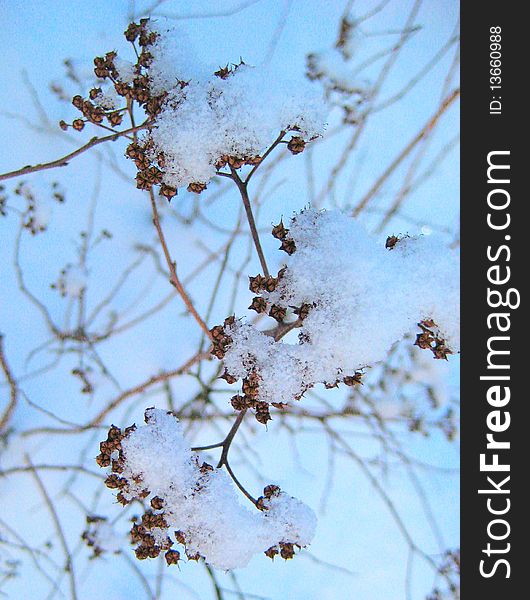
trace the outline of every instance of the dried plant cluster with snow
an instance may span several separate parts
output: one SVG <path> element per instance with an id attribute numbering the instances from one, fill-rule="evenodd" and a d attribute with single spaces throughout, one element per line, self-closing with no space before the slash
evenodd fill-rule
<path id="1" fill-rule="evenodd" d="M 128 428 L 123 433 L 116 427 L 110 428 L 108 440 L 102 443 L 98 463 L 111 471 L 106 481 L 108 487 L 118 489 L 118 500 L 125 505 L 136 499 L 149 502 L 151 507 L 143 516 L 140 523 L 134 523 L 131 533 L 133 543 L 137 543 L 136 554 L 139 559 L 154 558 L 164 550 L 167 564 L 176 564 L 180 558 L 180 552 L 172 548 L 175 544 L 183 544 L 188 559 L 204 558 L 209 565 L 226 570 L 246 566 L 253 555 L 263 552 L 272 558 L 278 554 L 287 559 L 294 555 L 294 548 L 308 545 L 314 536 L 316 517 L 312 510 L 300 501 L 286 494 L 274 485 L 267 486 L 262 497 L 256 503 L 259 510 L 249 510 L 240 504 L 237 494 L 227 473 L 202 461 L 197 453 L 191 451 L 184 438 L 182 427 L 174 415 L 164 410 L 148 409 L 145 414 L 146 426 Z"/>
<path id="2" fill-rule="evenodd" d="M 137 24 L 131 24 L 125 33 L 127 40 L 141 47 L 136 64 L 126 60 L 113 51 L 95 59 L 95 74 L 106 83 L 90 91 L 89 100 L 77 95 L 72 101 L 87 120 L 99 124 L 106 118 L 112 126 L 120 125 L 127 109 L 120 107 L 120 97 L 136 102 L 144 108 L 148 120 L 145 132 L 128 147 L 127 156 L 135 161 L 138 168 L 137 187 L 144 190 L 161 184 L 160 193 L 170 199 L 182 185 L 199 194 L 222 168 L 240 169 L 243 165 L 258 165 L 267 149 L 278 139 L 290 133 L 294 145 L 302 146 L 323 133 L 327 109 L 321 93 L 307 79 L 291 80 L 264 67 L 249 66 L 242 62 L 219 68 L 201 63 L 179 31 L 146 19 Z M 86 120 L 76 119 L 71 125 L 76 129 L 82 130 Z M 70 126 L 62 121 L 62 128 Z"/>
<path id="3" fill-rule="evenodd" d="M 417 339 L 418 346 L 431 349 L 437 358 L 444 358 L 459 348 L 459 308 L 458 255 L 433 237 L 388 238 L 386 246 L 372 237 L 353 219 L 337 211 L 319 211 L 308 209 L 294 217 L 288 230 L 281 223 L 272 232 L 282 240 L 282 246 L 291 256 L 276 278 L 251 277 L 250 289 L 260 293 L 250 306 L 259 312 L 266 312 L 280 322 L 280 327 L 287 322 L 299 327 L 298 343 L 286 343 L 248 323 L 231 319 L 225 324 L 216 355 L 223 359 L 227 376 L 231 381 L 242 378 L 246 398 L 238 397 L 232 403 L 266 412 L 262 403 L 281 404 L 300 399 L 306 390 L 321 382 L 330 387 L 342 382 L 359 383 L 360 371 L 384 359 L 392 345 L 420 324 L 422 330 Z"/>
<path id="4" fill-rule="evenodd" d="M 308 82 L 282 79 L 280 74 L 271 72 L 266 69 L 239 64 L 235 68 L 222 70 L 203 80 L 190 80 L 185 87 L 178 85 L 171 88 L 149 136 L 152 146 L 148 153 L 154 159 L 162 152 L 164 156 L 164 183 L 175 188 L 194 183 L 196 189 L 208 183 L 218 170 L 228 164 L 236 168 L 242 164 L 257 164 L 266 150 L 282 132 L 295 132 L 295 136 L 306 142 L 320 135 L 323 131 L 325 110 L 320 97 Z"/>
<path id="5" fill-rule="evenodd" d="M 51 220 L 52 212 L 52 201 L 60 202 L 64 202 L 64 194 L 58 183 L 54 182 L 48 195 L 44 195 L 40 192 L 36 192 L 36 187 L 22 180 L 14 190 L 16 195 L 24 199 L 27 204 L 24 220 L 24 227 L 30 231 L 33 236 L 46 230 Z"/>
<path id="6" fill-rule="evenodd" d="M 292 559 L 296 548 L 307 547 L 314 535 L 316 517 L 309 507 L 270 484 L 256 501 L 241 485 L 228 463 L 228 449 L 247 411 L 252 410 L 260 423 L 271 421 L 270 406 L 280 410 L 320 382 L 329 387 L 360 384 L 365 369 L 384 360 L 392 346 L 419 327 L 416 345 L 442 359 L 459 349 L 458 255 L 432 237 L 390 236 L 385 243 L 372 238 L 355 220 L 338 211 L 304 210 L 293 217 L 287 229 L 281 221 L 272 231 L 289 257 L 275 278 L 269 274 L 248 194 L 248 183 L 256 168 L 282 142 L 295 155 L 324 132 L 327 108 L 311 82 L 286 80 L 278 73 L 240 63 L 219 68 L 201 63 L 175 30 L 146 20 L 129 26 L 124 37 L 135 46 L 136 64 L 126 61 L 114 51 L 95 59 L 95 76 L 105 81 L 101 88 L 91 89 L 88 100 L 76 95 L 71 102 L 84 115 L 70 125 L 80 131 L 88 121 L 99 125 L 105 119 L 115 128 L 129 114 L 133 138 L 125 154 L 137 164 L 136 187 L 149 191 L 155 224 L 175 286 L 190 309 L 191 302 L 181 288 L 160 225 L 153 188 L 158 185 L 160 194 L 171 200 L 181 186 L 200 194 L 215 175 L 227 177 L 239 189 L 264 274 L 250 277 L 250 290 L 256 294 L 249 308 L 275 319 L 275 328 L 263 331 L 254 325 L 231 316 L 210 331 L 195 310 L 190 310 L 212 342 L 211 353 L 224 362 L 224 379 L 231 385 L 242 379 L 241 392 L 230 399 L 238 417 L 223 442 L 191 450 L 173 413 L 149 408 L 145 414 L 146 426 L 122 429 L 112 426 L 97 459 L 99 466 L 111 469 L 105 482 L 123 506 L 137 500 L 146 511 L 130 530 L 138 559 L 154 558 L 163 553 L 168 564 L 177 564 L 182 554 L 174 545 L 181 544 L 187 557 L 226 570 L 245 566 L 256 553 Z M 358 93 L 345 69 L 332 70 L 328 58 L 314 55 L 309 66 L 312 79 L 329 79 L 327 87 L 350 99 Z M 63 295 L 81 297 L 85 287 L 84 273 L 67 268 L 56 285 Z M 353 26 L 348 26 L 334 51 L 343 63 L 350 57 Z M 223 448 L 217 469 L 203 461 L 197 452 Z M 87 539 L 96 549 L 104 547 L 98 538 L 100 525 L 87 533 Z M 142 107 L 146 119 L 137 127 L 130 106 Z M 234 484 L 254 505 L 252 511 L 240 505 Z M 354 105 L 343 104 L 352 113 Z M 245 177 L 239 170 L 248 167 Z"/>

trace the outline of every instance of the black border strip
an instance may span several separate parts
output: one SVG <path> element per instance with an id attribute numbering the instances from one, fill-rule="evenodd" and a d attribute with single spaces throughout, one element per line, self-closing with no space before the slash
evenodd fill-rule
<path id="1" fill-rule="evenodd" d="M 528 468 L 523 471 L 528 450 L 522 439 L 530 436 L 524 411 L 529 395 L 523 385 L 527 349 L 522 346 L 529 325 L 524 318 L 523 275 L 530 272 L 525 260 L 527 256 L 524 207 L 528 200 L 528 191 L 522 191 L 524 171 L 530 172 L 529 152 L 518 147 L 529 128 L 523 105 L 528 77 L 527 44 L 530 34 L 522 14 L 523 3 L 482 1 L 478 2 L 462 2 L 461 198 L 462 252 L 462 387 L 461 416 L 462 420 L 461 481 L 462 591 L 464 599 L 503 600 L 528 597 L 523 580 L 523 538 L 527 523 L 521 513 L 521 504 L 528 503 L 521 490 Z M 500 28 L 500 89 L 493 89 L 497 55 L 495 26 Z M 488 182 L 488 156 L 491 164 L 511 167 L 507 169 L 491 168 Z M 489 434 L 498 446 L 487 448 Z M 507 302 L 508 306 L 493 307 L 499 300 Z M 496 460 L 505 470 L 493 470 Z M 519 291 L 522 305 L 516 308 Z"/>

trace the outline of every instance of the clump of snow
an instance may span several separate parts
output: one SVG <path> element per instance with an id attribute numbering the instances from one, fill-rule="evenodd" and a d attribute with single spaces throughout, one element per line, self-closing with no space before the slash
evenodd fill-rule
<path id="1" fill-rule="evenodd" d="M 120 105 L 120 99 L 114 87 L 109 86 L 101 90 L 93 100 L 94 104 L 105 110 L 112 110 L 118 108 Z"/>
<path id="2" fill-rule="evenodd" d="M 256 371 L 259 376 L 259 400 L 270 402 L 285 402 L 300 398 L 304 391 L 319 382 L 332 384 L 341 378 L 383 360 L 394 343 L 415 330 L 419 321 L 430 318 L 437 324 L 440 334 L 454 353 L 459 350 L 459 266 L 458 253 L 451 250 L 434 236 L 402 238 L 391 251 L 366 232 L 358 222 L 338 211 L 318 211 L 309 209 L 294 217 L 287 236 L 296 244 L 296 251 L 288 259 L 286 268 L 274 291 L 261 293 L 269 303 L 291 310 L 304 304 L 312 306 L 299 331 L 299 344 L 293 344 L 277 341 L 258 330 L 255 326 L 237 321 L 226 330 L 232 341 L 224 356 L 225 369 L 236 378 L 244 378 Z"/>
<path id="3" fill-rule="evenodd" d="M 223 156 L 251 157 L 261 155 L 274 141 L 281 131 L 296 131 L 296 135 L 307 141 L 323 133 L 325 111 L 322 102 L 309 83 L 284 80 L 281 76 L 265 69 L 242 65 L 226 80 L 214 76 L 203 82 L 192 81 L 183 89 L 174 90 L 168 98 L 151 133 L 154 144 L 154 155 L 163 152 L 166 158 L 164 182 L 174 187 L 179 187 L 190 182 L 207 183 L 216 173 L 216 162 Z"/>
<path id="4" fill-rule="evenodd" d="M 113 57 L 113 64 L 118 74 L 118 78 L 121 82 L 126 83 L 132 83 L 134 79 L 137 75 L 135 66 L 133 63 L 118 56 Z"/>
<path id="5" fill-rule="evenodd" d="M 181 28 L 177 29 L 173 24 L 164 19 L 156 20 L 151 19 L 147 24 L 148 30 L 157 33 L 156 41 L 148 48 L 152 58 L 149 69 L 150 90 L 155 95 L 159 95 L 176 87 L 179 81 L 201 81 L 209 78 L 216 69 L 214 65 L 208 65 L 199 59 L 193 46 L 193 42 Z"/>
<path id="6" fill-rule="evenodd" d="M 152 95 L 167 92 L 167 97 L 148 137 L 153 143 L 151 159 L 163 152 L 165 159 L 163 183 L 176 188 L 191 183 L 207 183 L 216 173 L 216 164 L 224 156 L 251 158 L 261 155 L 272 144 L 282 131 L 291 132 L 307 141 L 323 134 L 327 111 L 321 93 L 304 78 L 289 80 L 280 73 L 264 67 L 253 67 L 243 64 L 233 68 L 222 77 L 214 75 L 216 69 L 201 63 L 182 42 L 180 32 L 162 27 L 155 23 L 149 26 L 159 34 L 150 51 L 153 57 L 148 73 Z"/>
<path id="7" fill-rule="evenodd" d="M 217 568 L 226 570 L 246 566 L 253 555 L 266 551 L 281 542 L 305 546 L 312 541 L 316 525 L 316 517 L 313 511 L 300 501 L 282 492 L 262 502 L 266 510 L 248 509 L 240 504 L 238 495 L 227 473 L 221 469 L 201 469 L 198 455 L 190 450 L 184 438 L 182 427 L 174 415 L 163 410 L 149 409 L 146 413 L 146 425 L 131 432 L 121 441 L 121 451 L 124 468 L 120 476 L 128 481 L 130 485 L 121 491 L 129 501 L 139 496 L 146 490 L 150 491 L 146 501 L 156 497 L 163 499 L 164 505 L 162 511 L 168 529 L 153 530 L 152 534 L 162 544 L 167 537 L 175 540 L 175 531 L 181 532 L 186 540 L 186 552 L 191 555 L 197 553 L 204 557 L 207 563 Z"/>

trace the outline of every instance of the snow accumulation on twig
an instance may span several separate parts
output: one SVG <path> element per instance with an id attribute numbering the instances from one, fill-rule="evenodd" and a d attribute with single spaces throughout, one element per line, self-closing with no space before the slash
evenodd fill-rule
<path id="1" fill-rule="evenodd" d="M 448 249 L 443 242 L 430 236 L 404 237 L 387 248 L 367 233 L 354 219 L 338 211 L 319 211 L 308 209 L 293 218 L 282 245 L 290 244 L 292 253 L 271 290 L 267 290 L 265 279 L 261 293 L 270 315 L 281 310 L 284 320 L 304 309 L 308 313 L 302 320 L 297 344 L 277 341 L 250 324 L 235 320 L 224 329 L 228 339 L 223 358 L 226 371 L 234 378 L 246 378 L 257 374 L 259 381 L 258 399 L 265 402 L 286 403 L 301 397 L 306 390 L 320 382 L 330 385 L 384 359 L 391 346 L 413 330 L 418 323 L 428 324 L 435 338 L 444 340 L 445 354 L 459 351 L 459 308 L 458 253 Z"/>
<path id="2" fill-rule="evenodd" d="M 136 552 L 138 558 L 154 557 L 165 551 L 168 564 L 178 561 L 180 552 L 170 549 L 175 543 L 184 544 L 187 558 L 196 559 L 203 557 L 211 566 L 226 570 L 246 566 L 253 555 L 262 552 L 271 557 L 279 553 L 286 559 L 294 555 L 294 548 L 308 545 L 313 538 L 316 526 L 316 515 L 307 505 L 283 492 L 276 486 L 267 486 L 258 502 L 259 510 L 251 510 L 241 505 L 229 476 L 226 472 L 201 461 L 198 454 L 191 451 L 184 437 L 182 427 L 173 414 L 162 409 L 147 409 L 145 416 L 146 425 L 138 428 L 134 426 L 122 432 L 117 428 L 111 428 L 108 440 L 102 443 L 102 452 L 98 458 L 100 466 L 111 466 L 111 473 L 107 479 L 107 486 L 119 489 L 118 500 L 125 505 L 137 498 L 150 503 L 152 508 L 143 515 L 141 524 L 134 524 L 131 531 L 133 543 L 139 543 Z"/>

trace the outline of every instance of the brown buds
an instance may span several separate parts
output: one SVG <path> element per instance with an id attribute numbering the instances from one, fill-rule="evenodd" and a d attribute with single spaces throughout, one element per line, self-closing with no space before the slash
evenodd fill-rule
<path id="1" fill-rule="evenodd" d="M 294 137 L 288 142 L 287 146 L 288 150 L 294 155 L 298 154 L 304 151 L 306 143 L 302 138 L 298 137 Z"/>
<path id="2" fill-rule="evenodd" d="M 392 250 L 400 239 L 396 236 L 393 235 L 388 237 L 385 244 L 385 248 Z"/>
<path id="3" fill-rule="evenodd" d="M 288 254 L 291 255 L 296 251 L 296 246 L 294 240 L 290 239 L 284 239 L 280 247 L 280 250 L 282 250 Z"/>
<path id="4" fill-rule="evenodd" d="M 207 185 L 203 183 L 197 182 L 193 182 L 188 185 L 187 190 L 187 191 L 198 194 L 202 193 L 207 187 Z"/>
<path id="5" fill-rule="evenodd" d="M 251 310 L 255 310 L 258 314 L 261 313 L 266 312 L 267 308 L 267 304 L 266 300 L 262 297 L 261 296 L 258 296 L 254 297 L 251 304 L 248 308 Z"/>
<path id="6" fill-rule="evenodd" d="M 415 345 L 422 349 L 429 349 L 433 354 L 435 359 L 442 359 L 447 360 L 448 355 L 452 354 L 452 350 L 446 346 L 445 340 L 440 337 L 438 332 L 436 323 L 431 319 L 426 319 L 417 324 L 422 331 L 416 337 Z"/>
<path id="7" fill-rule="evenodd" d="M 281 220 L 279 224 L 273 226 L 272 233 L 273 237 L 278 238 L 276 239 L 284 240 L 289 230 L 285 227 L 282 220 Z"/>

